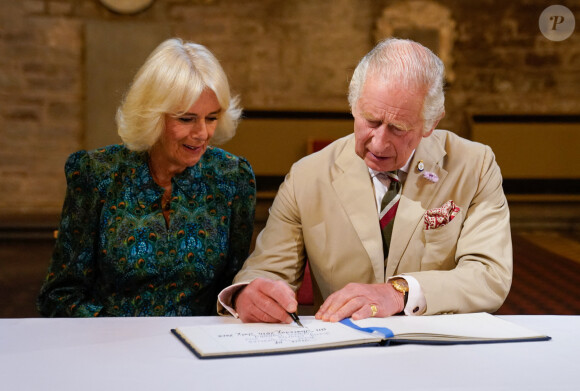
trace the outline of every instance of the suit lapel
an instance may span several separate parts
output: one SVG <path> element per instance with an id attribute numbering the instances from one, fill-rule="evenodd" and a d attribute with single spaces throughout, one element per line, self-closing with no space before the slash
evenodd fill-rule
<path id="1" fill-rule="evenodd" d="M 431 203 L 445 179 L 447 172 L 442 166 L 442 162 L 446 153 L 439 133 L 435 132 L 429 138 L 424 138 L 418 146 L 412 161 L 402 190 L 402 194 L 394 224 L 386 271 L 387 276 L 393 275 L 403 256 L 415 231 L 422 228 L 423 216 L 426 210 L 432 207 Z M 422 172 L 417 171 L 417 165 L 420 160 L 424 162 L 425 170 L 436 174 L 439 179 L 436 183 L 424 178 Z"/>
<path id="2" fill-rule="evenodd" d="M 354 151 L 354 138 L 351 138 L 336 160 L 336 169 L 332 179 L 332 184 L 338 198 L 368 255 L 377 281 L 384 281 L 384 264 L 381 234 L 377 210 L 375 203 L 372 181 L 365 163 Z"/>

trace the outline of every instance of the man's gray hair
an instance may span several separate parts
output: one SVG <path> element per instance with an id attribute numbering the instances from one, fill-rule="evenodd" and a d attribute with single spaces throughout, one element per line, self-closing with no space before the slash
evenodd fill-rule
<path id="1" fill-rule="evenodd" d="M 426 93 L 422 111 L 424 122 L 423 132 L 428 132 L 441 117 L 444 113 L 444 64 L 432 51 L 420 44 L 410 40 L 394 38 L 389 38 L 380 42 L 360 61 L 355 70 L 350 84 L 348 98 L 350 107 L 353 114 L 365 82 L 370 76 L 379 75 L 385 80 L 402 82 L 404 86 L 411 88 L 424 89 Z"/>

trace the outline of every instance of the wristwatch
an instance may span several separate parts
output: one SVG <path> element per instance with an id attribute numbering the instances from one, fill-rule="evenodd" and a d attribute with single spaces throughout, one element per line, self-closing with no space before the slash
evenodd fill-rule
<path id="1" fill-rule="evenodd" d="M 406 280 L 402 278 L 398 278 L 389 281 L 395 290 L 404 294 L 404 307 L 406 306 L 408 299 L 409 286 Z"/>

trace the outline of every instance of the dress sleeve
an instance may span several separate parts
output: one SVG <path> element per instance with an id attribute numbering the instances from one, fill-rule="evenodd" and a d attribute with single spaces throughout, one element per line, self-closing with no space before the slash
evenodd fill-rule
<path id="1" fill-rule="evenodd" d="M 256 186 L 255 177 L 252 168 L 247 160 L 240 157 L 236 185 L 236 190 L 233 202 L 232 201 L 231 220 L 229 231 L 230 239 L 229 244 L 227 265 L 219 291 L 232 283 L 233 278 L 241 268 L 249 254 L 253 233 L 253 229 L 256 199 Z"/>
<path id="2" fill-rule="evenodd" d="M 79 151 L 69 157 L 66 163 L 65 168 L 67 187 L 57 239 L 46 277 L 40 292 L 37 304 L 40 312 L 43 316 L 58 317 L 66 317 L 70 316 L 79 317 L 98 316 L 102 307 L 93 294 L 93 287 L 96 271 L 95 267 L 98 249 L 99 225 L 99 219 L 102 199 L 96 174 L 92 168 L 90 156 L 86 151 Z"/>

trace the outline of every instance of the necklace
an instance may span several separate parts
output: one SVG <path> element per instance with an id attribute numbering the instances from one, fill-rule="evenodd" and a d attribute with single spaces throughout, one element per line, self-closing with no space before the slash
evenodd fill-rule
<path id="1" fill-rule="evenodd" d="M 169 211 L 170 209 L 172 190 L 171 180 L 170 180 L 164 184 L 159 179 L 155 171 L 152 166 L 151 161 L 149 161 L 148 164 L 151 175 L 155 183 L 164 189 L 164 192 L 161 198 L 161 206 L 164 211 Z"/>
<path id="2" fill-rule="evenodd" d="M 162 208 L 164 211 L 168 211 L 170 210 L 171 198 L 171 193 L 166 191 L 165 191 L 162 196 L 161 204 Z"/>

